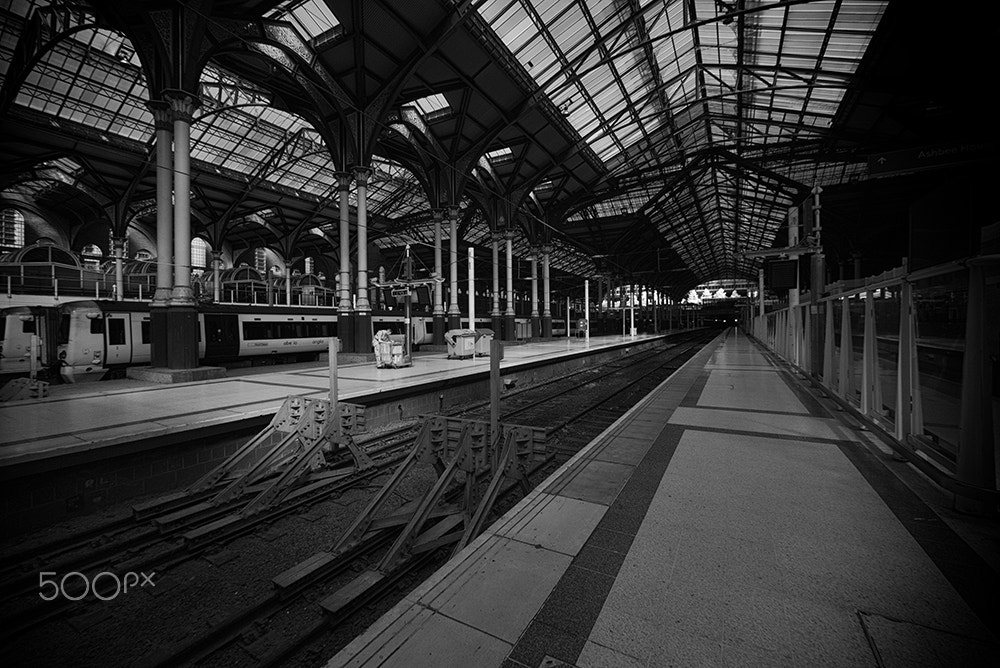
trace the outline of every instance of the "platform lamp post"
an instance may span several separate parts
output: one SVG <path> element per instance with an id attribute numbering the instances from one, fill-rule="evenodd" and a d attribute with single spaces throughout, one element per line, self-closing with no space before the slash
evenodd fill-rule
<path id="1" fill-rule="evenodd" d="M 410 358 L 411 354 L 411 341 L 412 299 L 412 292 L 408 286 L 404 299 L 404 360 Z M 408 242 L 405 247 L 405 254 L 403 272 L 403 276 L 406 281 L 412 280 L 412 265 L 411 248 Z"/>
<path id="2" fill-rule="evenodd" d="M 475 282 L 474 274 L 475 270 L 474 265 L 474 247 L 470 245 L 468 249 L 468 318 L 469 322 L 468 329 L 471 331 L 476 329 L 475 324 Z"/>
<path id="3" fill-rule="evenodd" d="M 585 279 L 584 292 L 584 336 L 586 341 L 589 342 L 590 335 L 589 326 L 589 315 L 590 311 L 589 292 L 589 279 Z"/>
<path id="4" fill-rule="evenodd" d="M 630 282 L 629 287 L 630 311 L 630 337 L 636 337 L 635 318 L 635 301 L 634 286 Z"/>
<path id="5" fill-rule="evenodd" d="M 567 294 L 566 303 L 566 316 L 565 320 L 566 326 L 566 335 L 567 339 L 571 339 L 571 297 Z"/>
<path id="6" fill-rule="evenodd" d="M 624 338 L 627 334 L 626 315 L 626 302 L 624 280 L 618 285 L 619 301 L 621 310 L 622 326 L 622 335 Z"/>
<path id="7" fill-rule="evenodd" d="M 763 341 L 766 337 L 765 323 L 764 319 L 765 315 L 765 300 L 764 277 L 763 261 L 761 266 L 758 271 L 758 316 L 756 320 L 757 324 L 757 337 Z"/>

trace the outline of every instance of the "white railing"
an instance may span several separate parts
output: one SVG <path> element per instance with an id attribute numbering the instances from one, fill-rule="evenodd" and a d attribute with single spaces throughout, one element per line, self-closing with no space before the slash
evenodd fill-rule
<path id="1" fill-rule="evenodd" d="M 809 293 L 801 295 L 799 305 L 776 309 L 761 316 L 746 313 L 744 320 L 750 333 L 770 350 L 814 380 L 840 402 L 890 437 L 897 451 L 935 474 L 936 479 L 956 494 L 956 505 L 969 510 L 982 510 L 984 503 L 996 512 L 1000 433 L 1000 403 L 994 383 L 998 331 L 1000 256 L 991 255 L 909 272 L 901 268 L 862 280 L 831 284 L 828 293 L 815 301 Z"/>

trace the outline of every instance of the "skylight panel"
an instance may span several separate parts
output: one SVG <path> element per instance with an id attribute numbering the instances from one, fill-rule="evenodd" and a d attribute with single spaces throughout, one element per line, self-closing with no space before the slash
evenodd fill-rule
<path id="1" fill-rule="evenodd" d="M 516 54 L 521 63 L 537 78 L 544 72 L 557 62 L 556 54 L 555 54 L 546 39 L 541 34 L 536 33 L 530 41 L 519 51 Z"/>
<path id="2" fill-rule="evenodd" d="M 496 165 L 512 161 L 513 159 L 513 153 L 511 149 L 507 147 L 506 147 L 492 151 L 486 153 L 486 157 L 490 162 L 491 164 Z"/>
<path id="3" fill-rule="evenodd" d="M 446 98 L 441 94 L 432 94 L 432 95 L 416 100 L 412 103 L 421 115 L 425 122 L 429 122 L 451 115 L 452 110 Z"/>
<path id="4" fill-rule="evenodd" d="M 326 3 L 321 0 L 294 0 L 274 10 L 267 17 L 276 20 L 288 21 L 293 24 L 303 36 L 313 40 L 325 35 L 340 27 L 340 22 L 330 10 Z"/>

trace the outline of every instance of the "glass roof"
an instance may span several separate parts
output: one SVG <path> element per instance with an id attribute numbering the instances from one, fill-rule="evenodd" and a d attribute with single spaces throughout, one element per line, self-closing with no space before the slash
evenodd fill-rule
<path id="1" fill-rule="evenodd" d="M 321 200 L 334 194 L 336 167 L 319 133 L 302 117 L 270 107 L 271 95 L 259 86 L 210 63 L 202 73 L 200 103 L 191 129 L 192 159 L 208 165 L 295 192 L 300 196 Z M 81 31 L 61 41 L 31 70 L 14 103 L 51 116 L 56 122 L 63 120 L 93 128 L 100 132 L 142 142 L 152 141 L 153 117 L 145 104 L 148 97 L 144 76 L 131 45 L 118 33 L 100 29 Z M 368 211 L 389 218 L 405 215 L 428 204 L 413 174 L 378 157 L 373 160 L 374 171 L 368 191 Z M 304 37 L 315 38 L 340 25 L 321 0 L 288 2 L 271 13 L 271 18 L 291 21 Z M 11 8 L 22 22 L 8 21 L 0 28 L 0 70 L 4 76 L 23 26 L 23 18 L 36 7 L 49 4 L 38 0 L 15 0 Z"/>
<path id="2" fill-rule="evenodd" d="M 625 3 L 609 0 L 485 0 L 478 10 L 517 59 L 602 160 L 612 168 L 623 163 L 623 153 L 637 144 L 653 145 L 666 139 L 660 135 L 676 135 L 673 148 L 692 149 L 708 145 L 731 147 L 765 144 L 810 134 L 814 128 L 828 127 L 846 88 L 847 76 L 855 71 L 882 14 L 885 3 L 862 0 L 830 0 L 799 4 L 772 2 L 747 3 L 746 12 L 726 17 L 730 4 L 710 0 L 665 0 Z"/>
<path id="3" fill-rule="evenodd" d="M 751 271 L 740 252 L 770 246 L 791 202 L 775 180 L 732 165 L 743 156 L 767 156 L 768 148 L 823 139 L 885 9 L 886 2 L 862 0 L 821 0 L 806 3 L 760 2 L 735 3 L 712 0 L 667 0 L 624 2 L 613 0 L 484 0 L 478 10 L 519 62 L 615 176 L 661 171 L 661 179 L 650 178 L 612 198 L 573 213 L 571 220 L 602 218 L 644 210 L 691 269 L 705 278 Z M 864 171 L 863 165 L 774 162 L 765 168 L 806 186 L 841 182 Z M 678 167 L 707 149 L 720 149 L 733 157 L 728 163 L 712 162 L 681 179 L 674 178 Z"/>
<path id="4" fill-rule="evenodd" d="M 644 213 L 692 270 L 705 279 L 749 272 L 750 264 L 740 253 L 770 245 L 791 203 L 786 180 L 805 185 L 839 183 L 864 175 L 865 165 L 770 158 L 773 151 L 823 141 L 888 2 L 879 0 L 817 0 L 812 2 L 689 0 L 481 0 L 473 5 L 523 68 L 605 166 L 608 176 L 627 183 L 608 199 L 574 212 L 570 219 L 590 219 Z M 192 156 L 201 166 L 229 172 L 321 202 L 335 196 L 334 164 L 320 134 L 304 118 L 270 107 L 271 95 L 263 88 L 214 65 L 203 71 L 200 106 L 192 132 Z M 30 72 L 14 104 L 49 116 L 51 124 L 79 124 L 104 134 L 149 143 L 153 130 L 145 81 L 134 48 L 116 32 L 89 28 L 59 42 Z M 415 220 L 413 235 L 421 234 L 429 204 L 417 177 L 398 164 L 375 157 L 368 190 L 370 214 L 389 220 Z M 288 0 L 269 12 L 267 18 L 289 22 L 301 39 L 315 45 L 343 30 L 324 0 Z M 27 14 L 49 4 L 46 0 L 9 0 L 0 30 L 0 76 L 5 77 Z M 443 95 L 433 94 L 408 103 L 426 124 L 454 113 Z M 587 272 L 594 262 L 568 245 L 557 254 L 564 270 Z M 514 159 L 510 147 L 488 153 L 478 164 L 484 169 Z M 478 215 L 469 232 L 473 244 L 489 231 Z M 68 13 L 72 20 L 87 20 L 82 13 Z M 541 193 L 550 182 L 542 180 L 534 190 Z M 693 157 L 710 153 L 715 157 L 699 161 Z"/>

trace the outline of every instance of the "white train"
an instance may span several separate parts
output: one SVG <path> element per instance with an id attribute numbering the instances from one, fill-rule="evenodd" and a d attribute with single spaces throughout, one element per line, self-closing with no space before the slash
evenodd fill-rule
<path id="1" fill-rule="evenodd" d="M 150 318 L 148 302 L 85 300 L 52 306 L 14 307 L 0 310 L 0 378 L 30 373 L 32 335 L 37 337 L 36 369 L 44 375 L 59 374 L 64 381 L 71 383 L 120 376 L 128 366 L 150 364 Z M 219 304 L 198 306 L 198 353 L 201 364 L 224 364 L 246 359 L 252 361 L 304 361 L 317 359 L 319 354 L 327 351 L 329 337 L 338 335 L 336 309 L 320 307 L 262 306 Z M 411 341 L 414 345 L 431 344 L 433 337 L 433 319 L 426 315 L 411 317 Z M 386 329 L 395 334 L 402 334 L 405 326 L 403 312 L 373 313 L 372 332 Z M 477 327 L 490 328 L 489 319 L 477 319 Z"/>
<path id="2" fill-rule="evenodd" d="M 150 319 L 148 302 L 136 302 L 87 300 L 67 303 L 57 307 L 14 307 L 0 311 L 0 376 L 22 375 L 30 372 L 32 334 L 37 336 L 38 353 L 36 368 L 51 375 L 57 370 L 63 380 L 71 383 L 121 375 L 128 366 L 148 364 L 150 360 Z M 229 363 L 243 359 L 277 361 L 302 361 L 314 359 L 327 350 L 329 337 L 337 335 L 337 317 L 334 309 L 273 306 L 208 305 L 198 307 L 198 353 L 201 364 Z M 373 319 L 373 327 L 402 332 L 403 314 L 378 314 Z M 420 319 L 412 319 L 411 334 L 415 343 L 429 342 L 427 323 Z"/>

